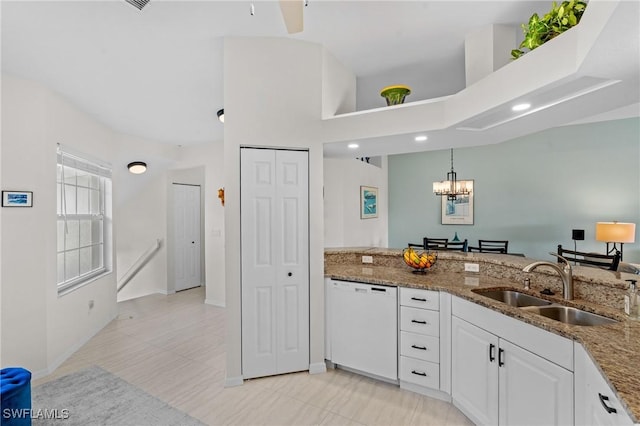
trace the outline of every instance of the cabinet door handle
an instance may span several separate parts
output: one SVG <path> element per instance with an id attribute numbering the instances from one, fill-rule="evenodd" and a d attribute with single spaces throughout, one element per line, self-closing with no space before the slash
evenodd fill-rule
<path id="1" fill-rule="evenodd" d="M 386 292 L 387 290 L 383 288 L 379 288 L 373 287 L 370 289 L 373 291 Z"/>
<path id="2" fill-rule="evenodd" d="M 489 347 L 489 361 L 491 362 L 495 361 L 495 346 L 494 344 L 490 344 Z"/>
<path id="3" fill-rule="evenodd" d="M 411 300 L 422 302 L 426 302 L 428 300 L 424 298 L 411 297 Z"/>
<path id="4" fill-rule="evenodd" d="M 598 393 L 599 397 L 601 403 L 604 408 L 609 414 L 615 413 L 618 411 L 614 408 L 609 406 L 604 402 L 607 401 L 610 399 L 607 396 L 603 395 L 600 393 Z"/>
<path id="5" fill-rule="evenodd" d="M 499 367 L 502 367 L 504 364 L 504 359 L 503 354 L 504 356 L 504 350 L 500 348 L 498 351 L 498 363 Z"/>
<path id="6" fill-rule="evenodd" d="M 416 320 L 411 320 L 412 323 L 414 323 L 426 325 L 427 323 L 426 321 Z"/>
<path id="7" fill-rule="evenodd" d="M 427 348 L 424 346 L 418 346 L 414 344 L 414 345 L 411 346 L 412 348 L 420 350 L 425 350 L 426 352 Z"/>
<path id="8" fill-rule="evenodd" d="M 412 370 L 412 374 L 418 375 L 420 376 L 427 377 L 427 374 L 425 372 L 421 372 L 414 370 Z"/>

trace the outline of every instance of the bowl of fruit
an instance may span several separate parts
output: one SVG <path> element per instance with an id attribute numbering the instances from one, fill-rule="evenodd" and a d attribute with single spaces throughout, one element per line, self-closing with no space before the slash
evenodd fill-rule
<path id="1" fill-rule="evenodd" d="M 420 253 L 410 247 L 404 249 L 403 254 L 403 258 L 406 264 L 414 269 L 413 273 L 419 273 L 423 274 L 434 265 L 437 259 L 437 252 L 424 252 Z"/>

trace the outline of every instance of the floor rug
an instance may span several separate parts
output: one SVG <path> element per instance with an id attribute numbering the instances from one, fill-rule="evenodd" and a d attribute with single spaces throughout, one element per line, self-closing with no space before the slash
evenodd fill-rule
<path id="1" fill-rule="evenodd" d="M 180 426 L 203 425 L 198 420 L 170 406 L 139 388 L 96 366 L 79 371 L 32 388 L 32 422 L 33 426 L 48 425 L 60 425 L 69 426 L 74 425 L 91 426 L 95 425 L 116 426 L 156 426 L 161 425 Z"/>

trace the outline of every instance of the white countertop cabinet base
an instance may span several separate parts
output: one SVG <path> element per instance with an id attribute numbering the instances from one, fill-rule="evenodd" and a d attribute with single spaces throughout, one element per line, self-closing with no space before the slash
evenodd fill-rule
<path id="1" fill-rule="evenodd" d="M 468 322 L 491 323 L 482 319 L 483 315 L 501 315 L 474 304 L 471 313 L 466 310 L 468 302 L 454 298 L 452 324 L 452 399 L 454 404 L 476 424 L 499 425 L 573 425 L 573 372 L 504 339 L 497 333 L 501 330 L 486 330 Z M 528 340 L 527 332 L 529 325 L 521 323 L 523 327 L 518 327 L 521 340 Z M 573 359 L 572 348 L 565 355 Z M 566 341 L 570 348 L 572 342 Z"/>

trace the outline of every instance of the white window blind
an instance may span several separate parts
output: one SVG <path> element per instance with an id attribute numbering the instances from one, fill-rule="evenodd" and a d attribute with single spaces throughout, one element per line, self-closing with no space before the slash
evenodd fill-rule
<path id="1" fill-rule="evenodd" d="M 60 146 L 57 155 L 57 284 L 59 293 L 66 292 L 84 284 L 109 270 L 109 257 L 107 248 L 111 245 L 107 238 L 111 234 L 107 226 L 110 221 L 106 220 L 110 212 L 111 199 L 107 199 L 111 192 L 111 168 L 108 164 L 92 160 L 67 150 Z"/>

